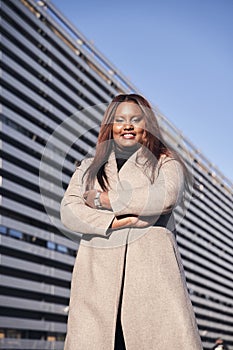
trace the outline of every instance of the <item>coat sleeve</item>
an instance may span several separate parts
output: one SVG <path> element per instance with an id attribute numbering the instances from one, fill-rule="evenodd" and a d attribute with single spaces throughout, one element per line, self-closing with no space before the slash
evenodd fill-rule
<path id="1" fill-rule="evenodd" d="M 62 200 L 60 210 L 61 220 L 64 225 L 65 226 L 72 231 L 84 234 L 96 234 L 106 236 L 108 236 L 108 229 L 111 223 L 115 216 L 113 212 L 111 211 L 94 209 L 86 206 L 83 197 L 84 188 L 82 179 L 84 171 L 83 172 L 82 165 L 85 162 L 82 162 L 81 166 L 76 169 L 71 179 L 68 187 L 66 191 Z"/>
<path id="2" fill-rule="evenodd" d="M 163 161 L 162 162 L 158 172 L 158 176 L 152 184 L 148 180 L 146 185 L 139 185 L 135 188 L 132 187 L 130 180 L 126 181 L 119 181 L 115 189 L 110 189 L 108 193 L 112 209 L 116 216 L 133 214 L 131 215 L 146 216 L 158 216 L 172 211 L 173 208 L 180 202 L 184 189 L 184 178 L 182 166 L 178 161 L 172 158 L 168 158 Z M 134 177 L 134 174 L 130 175 Z"/>

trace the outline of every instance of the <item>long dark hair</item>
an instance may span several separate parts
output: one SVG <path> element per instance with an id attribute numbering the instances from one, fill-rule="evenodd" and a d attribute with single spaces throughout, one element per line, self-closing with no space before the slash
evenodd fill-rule
<path id="1" fill-rule="evenodd" d="M 105 165 L 114 146 L 112 134 L 113 123 L 116 110 L 120 103 L 125 102 L 132 102 L 137 104 L 141 108 L 145 122 L 145 129 L 146 137 L 142 144 L 142 154 L 146 160 L 145 166 L 150 169 L 150 180 L 153 184 L 154 180 L 155 169 L 159 159 L 160 159 L 161 155 L 166 155 L 177 159 L 182 165 L 185 172 L 186 168 L 183 162 L 176 152 L 170 147 L 168 148 L 165 143 L 161 134 L 157 119 L 150 104 L 143 96 L 136 94 L 121 94 L 116 96 L 115 96 L 108 106 L 103 117 L 97 142 L 96 151 L 94 158 L 90 166 L 84 175 L 87 175 L 87 189 L 93 188 L 96 177 L 103 191 L 107 191 L 109 187 L 108 180 L 105 170 Z"/>

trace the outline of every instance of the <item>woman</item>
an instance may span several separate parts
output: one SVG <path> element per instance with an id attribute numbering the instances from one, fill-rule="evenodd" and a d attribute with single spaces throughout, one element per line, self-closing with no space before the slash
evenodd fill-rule
<path id="1" fill-rule="evenodd" d="M 114 350 L 125 349 L 129 350 L 142 349 L 148 350 L 157 349 L 163 350 L 174 349 L 185 350 L 198 350 L 202 349 L 191 304 L 186 287 L 183 269 L 175 238 L 175 228 L 172 210 L 181 200 L 184 188 L 184 166 L 177 156 L 165 146 L 161 136 L 156 118 L 148 101 L 139 94 L 117 95 L 109 105 L 105 113 L 100 131 L 94 158 L 84 160 L 74 173 L 61 204 L 61 218 L 64 225 L 73 231 L 83 234 L 73 272 L 67 335 L 65 345 L 65 350 Z"/>

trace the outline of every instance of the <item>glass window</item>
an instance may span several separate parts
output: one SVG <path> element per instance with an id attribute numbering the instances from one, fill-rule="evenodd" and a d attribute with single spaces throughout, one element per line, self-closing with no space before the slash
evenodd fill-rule
<path id="1" fill-rule="evenodd" d="M 7 338 L 9 338 L 20 339 L 21 337 L 21 332 L 18 330 L 12 329 L 8 329 L 7 332 Z"/>
<path id="2" fill-rule="evenodd" d="M 50 241 L 47 241 L 47 247 L 48 249 L 55 250 L 55 243 Z"/>
<path id="3" fill-rule="evenodd" d="M 9 235 L 14 238 L 21 239 L 23 238 L 23 236 L 22 232 L 12 229 L 9 230 Z"/>
<path id="4" fill-rule="evenodd" d="M 2 234 L 6 234 L 7 232 L 7 228 L 5 226 L 1 226 L 0 224 L 0 233 Z"/>
<path id="5" fill-rule="evenodd" d="M 59 245 L 57 245 L 57 250 L 62 253 L 67 253 L 68 251 L 67 247 L 66 247 L 62 245 L 57 244 Z"/>
<path id="6" fill-rule="evenodd" d="M 47 337 L 47 341 L 56 341 L 56 337 L 54 336 L 48 335 Z"/>

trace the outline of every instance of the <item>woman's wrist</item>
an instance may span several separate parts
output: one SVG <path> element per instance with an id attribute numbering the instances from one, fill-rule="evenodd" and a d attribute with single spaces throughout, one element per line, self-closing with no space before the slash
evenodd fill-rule
<path id="1" fill-rule="evenodd" d="M 92 190 L 86 191 L 83 195 L 84 201 L 85 199 L 85 204 L 92 208 L 99 209 L 107 209 L 112 210 L 111 204 L 108 196 L 108 192 L 107 191 L 103 192 L 99 190 L 94 189 Z"/>
<path id="2" fill-rule="evenodd" d="M 100 209 L 102 208 L 102 205 L 100 197 L 102 192 L 97 190 L 94 198 L 94 202 L 95 208 Z"/>
<path id="3" fill-rule="evenodd" d="M 101 192 L 99 198 L 100 202 L 102 207 L 108 209 L 112 209 L 111 204 L 109 200 L 108 192 Z"/>

